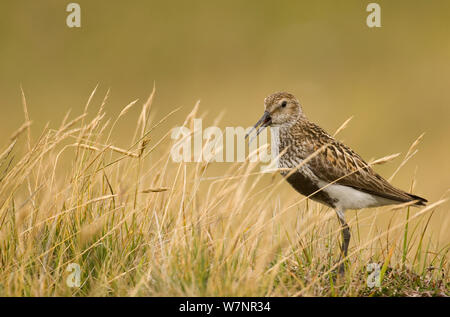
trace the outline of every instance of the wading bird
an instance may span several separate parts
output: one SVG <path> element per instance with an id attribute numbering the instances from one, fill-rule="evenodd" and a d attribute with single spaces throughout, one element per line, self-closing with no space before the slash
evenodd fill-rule
<path id="1" fill-rule="evenodd" d="M 297 192 L 334 209 L 340 222 L 343 241 L 341 247 L 341 260 L 347 257 L 351 234 L 349 227 L 345 220 L 344 212 L 348 209 L 358 209 L 410 202 L 418 206 L 424 206 L 427 200 L 394 187 L 387 181 L 373 170 L 360 156 L 347 146 L 336 140 L 321 128 L 307 119 L 298 100 L 294 95 L 284 92 L 278 92 L 267 97 L 264 102 L 265 106 L 264 114 L 249 133 L 256 130 L 256 136 L 266 127 L 275 127 L 279 129 L 272 129 L 274 144 L 272 149 L 278 156 L 278 167 L 282 175 Z M 345 268 L 344 262 L 340 261 L 339 270 L 342 274 Z"/>

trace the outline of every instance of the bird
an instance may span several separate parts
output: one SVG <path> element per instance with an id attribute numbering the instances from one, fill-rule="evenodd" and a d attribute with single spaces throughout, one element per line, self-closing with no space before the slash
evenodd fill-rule
<path id="1" fill-rule="evenodd" d="M 275 92 L 264 99 L 265 110 L 262 116 L 248 133 L 247 137 L 256 130 L 255 138 L 265 128 L 270 127 L 272 135 L 272 150 L 277 155 L 277 166 L 281 174 L 297 192 L 331 208 L 336 212 L 341 228 L 342 239 L 338 269 L 339 273 L 345 273 L 345 262 L 351 237 L 350 229 L 345 219 L 345 211 L 349 209 L 359 209 L 406 203 L 410 203 L 415 206 L 423 206 L 427 203 L 426 199 L 409 193 L 395 187 L 373 170 L 371 166 L 364 161 L 362 157 L 343 143 L 335 139 L 323 129 L 316 124 L 308 120 L 299 101 L 293 94 L 286 92 Z"/>

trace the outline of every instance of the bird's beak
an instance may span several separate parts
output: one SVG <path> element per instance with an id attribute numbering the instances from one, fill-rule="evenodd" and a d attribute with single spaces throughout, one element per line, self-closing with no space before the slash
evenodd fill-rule
<path id="1" fill-rule="evenodd" d="M 270 116 L 269 112 L 265 111 L 263 115 L 260 119 L 253 127 L 245 136 L 246 139 L 253 131 L 257 129 L 255 137 L 259 135 L 264 128 L 268 126 L 272 123 L 272 120 Z"/>

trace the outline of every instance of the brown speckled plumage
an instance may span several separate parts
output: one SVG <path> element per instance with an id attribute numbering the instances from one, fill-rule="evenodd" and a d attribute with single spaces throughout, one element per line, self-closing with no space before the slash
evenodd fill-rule
<path id="1" fill-rule="evenodd" d="M 281 153 L 278 164 L 281 173 L 296 191 L 312 199 L 334 208 L 342 225 L 343 240 L 342 247 L 342 255 L 346 258 L 350 237 L 350 231 L 343 214 L 346 209 L 356 209 L 415 201 L 415 205 L 424 205 L 427 201 L 423 198 L 410 194 L 395 187 L 378 174 L 355 152 L 347 146 L 336 140 L 321 128 L 307 119 L 298 100 L 291 93 L 279 92 L 269 96 L 264 100 L 265 106 L 265 113 L 255 126 L 257 134 L 266 127 L 276 127 L 276 152 Z M 344 267 L 342 262 L 339 268 L 342 273 Z"/>
<path id="2" fill-rule="evenodd" d="M 372 169 L 360 156 L 347 146 L 340 142 L 334 139 L 321 128 L 302 116 L 295 124 L 288 128 L 280 128 L 280 143 L 279 150 L 280 154 L 287 146 L 287 150 L 281 161 L 288 161 L 290 157 L 295 157 L 304 160 L 322 147 L 324 148 L 311 158 L 307 164 L 308 168 L 320 179 L 329 183 L 333 182 L 388 199 L 400 202 L 406 202 L 414 200 L 418 200 L 417 205 L 423 205 L 426 200 L 417 196 L 407 193 L 394 187 Z M 293 168 L 296 166 L 286 166 L 285 167 Z"/>

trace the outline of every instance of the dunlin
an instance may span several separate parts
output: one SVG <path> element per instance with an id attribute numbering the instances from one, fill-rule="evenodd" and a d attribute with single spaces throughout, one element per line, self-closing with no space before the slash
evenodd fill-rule
<path id="1" fill-rule="evenodd" d="M 279 127 L 274 129 L 275 153 L 279 153 L 278 166 L 280 172 L 297 192 L 334 209 L 340 222 L 343 241 L 341 247 L 341 259 L 347 257 L 348 248 L 351 236 L 349 227 L 345 220 L 344 212 L 348 209 L 358 209 L 410 202 L 415 205 L 420 206 L 425 205 L 427 200 L 418 196 L 408 193 L 393 186 L 370 167 L 360 156 L 347 146 L 336 140 L 320 127 L 307 119 L 298 100 L 294 95 L 284 92 L 277 92 L 265 98 L 265 112 L 261 118 L 254 127 L 257 135 L 266 127 Z M 340 273 L 344 270 L 343 260 L 339 266 Z"/>

